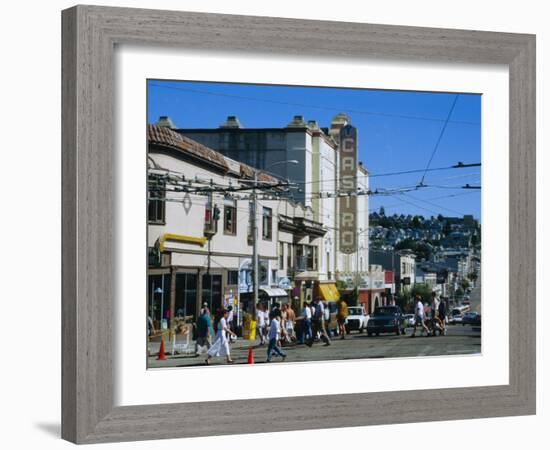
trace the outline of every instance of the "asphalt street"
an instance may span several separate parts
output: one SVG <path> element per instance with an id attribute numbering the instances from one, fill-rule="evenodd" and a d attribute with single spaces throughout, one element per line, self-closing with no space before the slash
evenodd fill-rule
<path id="1" fill-rule="evenodd" d="M 295 362 L 360 359 L 367 358 L 394 358 L 473 354 L 481 354 L 481 330 L 470 326 L 454 325 L 449 325 L 447 336 L 420 336 L 418 329 L 416 337 L 411 338 L 411 329 L 407 329 L 407 334 L 399 336 L 389 334 L 369 337 L 365 334 L 353 333 L 344 340 L 337 338 L 333 339 L 329 347 L 320 342 L 314 344 L 311 348 L 305 345 L 292 345 L 282 348 L 287 354 L 286 362 Z M 205 354 L 196 357 L 192 354 L 176 354 L 172 357 L 170 344 L 166 346 L 167 359 L 163 361 L 157 360 L 159 342 L 152 342 L 149 346 L 150 356 L 148 360 L 148 368 L 199 366 L 205 365 Z M 240 339 L 235 343 L 231 345 L 231 356 L 235 364 L 246 364 L 249 348 L 254 348 L 255 363 L 266 363 L 267 346 L 259 346 L 258 341 L 253 342 Z M 227 364 L 224 358 L 212 358 L 211 365 Z M 274 357 L 272 363 L 278 363 L 282 358 Z M 191 342 L 191 349 L 195 348 Z"/>

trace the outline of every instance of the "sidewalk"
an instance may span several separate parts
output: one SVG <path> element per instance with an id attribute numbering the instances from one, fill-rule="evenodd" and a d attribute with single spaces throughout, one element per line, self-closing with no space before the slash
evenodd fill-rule
<path id="1" fill-rule="evenodd" d="M 165 353 L 167 358 L 177 358 L 194 356 L 195 346 L 195 340 L 189 338 L 189 344 L 186 348 L 187 338 L 183 336 L 178 335 L 176 339 L 176 351 L 174 356 L 172 356 L 172 350 L 173 342 L 165 335 Z M 237 340 L 230 344 L 232 351 L 244 349 L 247 350 L 251 347 L 255 348 L 259 346 L 260 341 L 259 339 L 253 340 L 246 340 L 240 337 Z M 150 357 L 156 357 L 160 349 L 161 340 L 161 336 L 157 336 L 148 342 L 148 349 Z"/>

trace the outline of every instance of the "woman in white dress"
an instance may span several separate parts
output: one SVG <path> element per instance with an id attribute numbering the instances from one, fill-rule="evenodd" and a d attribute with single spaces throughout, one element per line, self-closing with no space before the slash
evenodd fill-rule
<path id="1" fill-rule="evenodd" d="M 214 343 L 213 344 L 208 351 L 208 355 L 205 361 L 207 365 L 208 365 L 212 357 L 221 357 L 226 356 L 228 364 L 233 362 L 230 356 L 229 342 L 226 336 L 230 335 L 236 338 L 236 334 L 231 331 L 227 325 L 228 310 L 224 310 L 221 318 L 218 324 Z"/>

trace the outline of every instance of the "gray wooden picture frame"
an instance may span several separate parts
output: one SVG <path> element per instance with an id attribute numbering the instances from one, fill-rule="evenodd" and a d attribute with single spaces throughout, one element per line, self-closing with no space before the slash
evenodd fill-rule
<path id="1" fill-rule="evenodd" d="M 76 443 L 90 443 L 307 429 L 535 414 L 535 35 L 518 34 L 211 14 L 87 6 L 78 6 L 62 11 L 62 391 L 62 437 Z M 438 390 L 438 403 L 433 403 L 433 393 L 426 390 L 281 398 L 266 402 L 259 399 L 249 400 L 114 407 L 113 366 L 114 254 L 114 132 L 113 128 L 114 78 L 113 54 L 116 44 L 138 44 L 179 47 L 188 49 L 323 56 L 333 58 L 359 58 L 375 57 L 423 61 L 445 61 L 507 65 L 509 69 L 510 168 L 509 179 L 510 202 L 509 357 L 509 385 Z"/>

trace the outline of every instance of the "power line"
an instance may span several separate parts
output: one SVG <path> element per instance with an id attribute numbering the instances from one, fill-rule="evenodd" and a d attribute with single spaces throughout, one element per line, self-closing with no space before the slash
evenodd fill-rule
<path id="1" fill-rule="evenodd" d="M 459 163 L 455 165 L 435 168 L 429 168 L 405 170 L 401 171 L 380 173 L 376 174 L 360 175 L 356 175 L 347 177 L 348 179 L 367 178 L 373 178 L 389 176 L 406 175 L 406 174 L 423 173 L 429 172 L 450 170 L 455 169 L 469 167 L 477 167 L 481 166 L 481 163 L 474 163 L 466 165 Z M 312 181 L 302 181 L 291 179 L 290 181 L 295 184 L 299 184 L 302 185 L 320 183 L 333 181 L 337 181 L 340 179 L 334 178 L 332 179 L 323 179 Z"/>
<path id="2" fill-rule="evenodd" d="M 433 150 L 427 165 L 426 170 L 423 175 L 419 184 L 423 184 L 426 174 L 430 166 L 434 156 L 438 148 L 447 126 L 458 99 L 459 95 L 460 94 L 456 94 L 453 102 L 446 119 L 443 125 L 440 133 Z"/>
<path id="3" fill-rule="evenodd" d="M 149 83 L 149 86 L 161 88 L 195 93 L 200 94 L 232 98 L 242 100 L 263 102 L 296 107 L 334 111 L 365 115 L 371 115 L 385 117 L 392 117 L 402 119 L 418 120 L 438 122 L 444 122 L 445 119 L 409 115 L 385 113 L 381 112 L 359 110 L 344 108 L 340 108 L 299 103 L 282 101 L 276 100 L 245 96 L 195 89 Z M 466 121 L 454 121 L 451 123 L 471 125 L 480 125 L 476 122 Z"/>
<path id="4" fill-rule="evenodd" d="M 419 201 L 427 204 L 444 210 L 462 215 L 463 215 L 463 213 L 459 211 L 454 210 L 434 203 L 426 200 L 420 199 L 409 194 L 403 194 L 403 195 L 416 201 Z"/>

